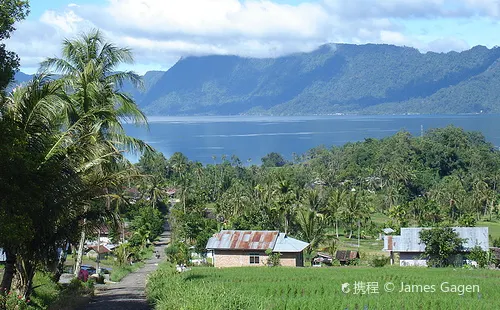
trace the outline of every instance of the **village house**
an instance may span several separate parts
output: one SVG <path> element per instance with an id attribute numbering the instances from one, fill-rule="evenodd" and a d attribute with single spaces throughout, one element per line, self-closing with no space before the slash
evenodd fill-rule
<path id="1" fill-rule="evenodd" d="M 86 254 L 89 259 L 96 259 L 103 260 L 107 258 L 114 248 L 114 245 L 104 245 L 100 244 L 102 245 L 92 245 L 87 247 L 87 249 Z"/>
<path id="2" fill-rule="evenodd" d="M 419 234 L 422 229 L 427 229 L 429 228 L 416 227 L 414 228 L 401 228 L 401 234 L 396 236 L 384 236 L 384 251 L 389 251 L 391 259 L 391 265 L 394 261 L 394 253 L 399 253 L 400 266 L 427 266 L 427 259 L 423 254 L 425 250 L 425 244 L 421 242 Z M 484 251 L 488 251 L 489 247 L 488 231 L 488 227 L 453 227 L 454 231 L 458 233 L 459 238 L 466 239 L 463 245 L 465 254 L 466 253 L 476 246 L 480 246 Z"/>
<path id="3" fill-rule="evenodd" d="M 213 235 L 208 242 L 206 248 L 212 255 L 214 267 L 264 266 L 267 264 L 268 255 L 266 254 L 266 250 L 271 249 L 273 253 L 280 253 L 280 264 L 283 266 L 304 266 L 304 258 L 303 251 L 310 244 L 293 238 L 277 231 L 250 231 L 228 230 L 223 230 L 218 233 Z"/>

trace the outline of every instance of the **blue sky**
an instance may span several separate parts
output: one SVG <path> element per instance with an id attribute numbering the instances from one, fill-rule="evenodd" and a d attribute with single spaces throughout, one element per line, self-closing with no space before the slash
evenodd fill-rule
<path id="1" fill-rule="evenodd" d="M 492 47 L 498 45 L 500 29 L 500 1 L 494 0 L 237 0 L 31 0 L 31 14 L 22 22 L 6 46 L 20 54 L 23 71 L 30 73 L 35 71 L 38 63 L 46 57 L 57 55 L 61 40 L 75 35 L 91 28 L 101 28 L 108 38 L 117 44 L 132 47 L 137 63 L 130 67 L 140 73 L 153 69 L 166 70 L 182 56 L 216 54 L 233 54 L 250 57 L 274 57 L 290 53 L 311 51 L 323 43 L 384 43 L 416 47 L 422 52 L 432 51 L 437 52 L 462 51 L 477 45 Z"/>

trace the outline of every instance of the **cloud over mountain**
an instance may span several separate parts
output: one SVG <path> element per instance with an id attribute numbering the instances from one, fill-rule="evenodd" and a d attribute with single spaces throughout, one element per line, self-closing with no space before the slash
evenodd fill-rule
<path id="1" fill-rule="evenodd" d="M 427 23 L 439 23 L 443 20 L 457 20 L 467 18 L 481 18 L 487 21 L 495 21 L 499 15 L 500 5 L 496 0 L 330 0 L 318 0 L 292 4 L 284 0 L 277 2 L 262 0 L 109 0 L 100 5 L 90 4 L 79 5 L 71 4 L 59 10 L 47 10 L 40 17 L 22 23 L 8 44 L 21 55 L 23 67 L 34 67 L 43 58 L 57 53 L 61 38 L 72 36 L 91 27 L 101 28 L 111 40 L 121 45 L 133 47 L 139 67 L 165 69 L 181 56 L 215 54 L 230 54 L 253 57 L 273 57 L 289 53 L 310 51 L 327 42 L 366 43 L 389 43 L 416 47 L 422 51 L 432 50 L 436 51 L 463 50 L 471 46 L 467 41 L 454 35 L 434 36 L 418 34 L 407 26 L 408 21 L 420 22 L 424 28 Z"/>

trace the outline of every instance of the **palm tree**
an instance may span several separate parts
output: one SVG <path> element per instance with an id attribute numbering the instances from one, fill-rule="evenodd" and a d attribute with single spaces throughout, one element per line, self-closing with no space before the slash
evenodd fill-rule
<path id="1" fill-rule="evenodd" d="M 26 86 L 17 88 L 2 106 L 0 121 L 4 138 L 1 143 L 3 152 L 0 161 L 0 190 L 3 194 L 0 200 L 0 245 L 6 250 L 8 259 L 2 281 L 2 287 L 9 289 L 14 279 L 14 287 L 19 295 L 29 296 L 31 289 L 35 266 L 47 258 L 52 241 L 56 243 L 67 228 L 57 220 L 65 219 L 66 213 L 56 211 L 73 211 L 74 204 L 71 198 L 77 180 L 68 159 L 62 156 L 58 156 L 49 161 L 44 161 L 44 153 L 50 148 L 58 131 L 59 125 L 58 115 L 64 106 L 64 100 L 60 99 L 61 89 L 59 84 L 50 80 L 45 74 L 34 77 Z M 57 184 L 66 190 L 56 196 L 49 190 Z M 41 222 L 40 218 L 47 210 L 52 211 Z M 51 229 L 44 229 L 37 223 L 42 223 Z M 46 247 L 42 245 L 48 243 Z"/>
<path id="2" fill-rule="evenodd" d="M 284 229 L 284 233 L 287 234 L 289 229 L 290 222 L 295 212 L 296 202 L 298 201 L 297 197 L 298 191 L 297 193 L 288 179 L 280 178 L 274 185 L 274 192 L 273 190 L 274 201 L 273 212 L 274 210 L 279 218 L 283 218 L 284 222 L 282 225 Z"/>
<path id="3" fill-rule="evenodd" d="M 41 71 L 53 71 L 53 73 L 62 75 L 61 81 L 69 95 L 70 105 L 65 112 L 65 118 L 69 128 L 77 124 L 84 128 L 89 127 L 101 135 L 101 139 L 110 142 L 118 151 L 142 151 L 149 148 L 144 142 L 126 135 L 122 125 L 122 121 L 129 121 L 139 125 L 147 125 L 147 119 L 130 96 L 121 92 L 120 88 L 127 80 L 139 88 L 142 83 L 140 77 L 132 71 L 122 72 L 117 71 L 117 67 L 124 63 L 129 64 L 133 63 L 132 51 L 127 48 L 120 48 L 111 43 L 106 42 L 100 30 L 92 30 L 87 34 L 83 34 L 78 38 L 71 40 L 66 39 L 63 43 L 61 58 L 49 58 L 41 63 Z"/>
<path id="4" fill-rule="evenodd" d="M 327 209 L 326 211 L 327 219 L 334 222 L 335 228 L 336 236 L 337 240 L 339 237 L 338 228 L 339 212 L 342 208 L 345 202 L 345 192 L 341 190 L 337 189 L 332 191 L 331 191 L 328 197 L 327 204 Z"/>
<path id="5" fill-rule="evenodd" d="M 111 43 L 107 42 L 99 30 L 93 30 L 73 40 L 67 39 L 63 41 L 62 58 L 49 58 L 41 64 L 41 70 L 52 70 L 62 76 L 61 80 L 67 93 L 70 104 L 65 111 L 64 117 L 67 128 L 47 156 L 51 156 L 59 149 L 74 145 L 77 136 L 78 148 L 90 138 L 95 148 L 90 148 L 93 152 L 97 147 L 110 152 L 101 152 L 103 156 L 92 156 L 92 160 L 85 158 L 81 162 L 90 174 L 97 174 L 102 176 L 113 175 L 118 163 L 123 161 L 122 151 L 153 151 L 150 147 L 143 142 L 127 135 L 122 125 L 122 121 L 130 121 L 136 124 L 147 125 L 146 117 L 137 106 L 132 98 L 120 91 L 120 88 L 126 80 L 137 86 L 141 85 L 140 77 L 132 71 L 120 72 L 116 68 L 123 63 L 132 64 L 133 60 L 131 49 L 118 47 Z M 75 272 L 78 272 L 81 263 L 82 249 L 82 243 L 85 239 L 85 229 L 82 229 L 79 251 Z"/>
<path id="6" fill-rule="evenodd" d="M 309 251 L 316 249 L 321 242 L 325 239 L 325 231 L 326 223 L 323 217 L 319 214 L 311 210 L 303 209 L 297 212 L 297 222 L 299 226 L 299 233 L 302 239 L 309 243 L 310 242 Z"/>

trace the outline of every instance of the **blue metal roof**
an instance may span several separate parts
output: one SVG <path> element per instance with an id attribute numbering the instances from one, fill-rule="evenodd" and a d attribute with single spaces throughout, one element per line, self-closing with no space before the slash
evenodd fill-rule
<path id="1" fill-rule="evenodd" d="M 385 236 L 384 241 L 384 250 L 391 250 L 397 252 L 425 252 L 425 244 L 422 243 L 420 239 L 419 234 L 422 229 L 428 229 L 430 228 L 414 227 L 412 228 L 401 228 L 401 234 L 398 236 Z M 476 246 L 480 246 L 486 252 L 489 248 L 489 244 L 488 227 L 452 227 L 454 231 L 458 234 L 459 238 L 465 239 L 463 246 L 466 251 Z"/>
<path id="2" fill-rule="evenodd" d="M 290 252 L 300 252 L 304 250 L 308 245 L 309 247 L 309 243 L 295 239 L 285 235 L 284 233 L 280 233 L 273 249 L 273 252 L 283 252 L 281 253 Z"/>

